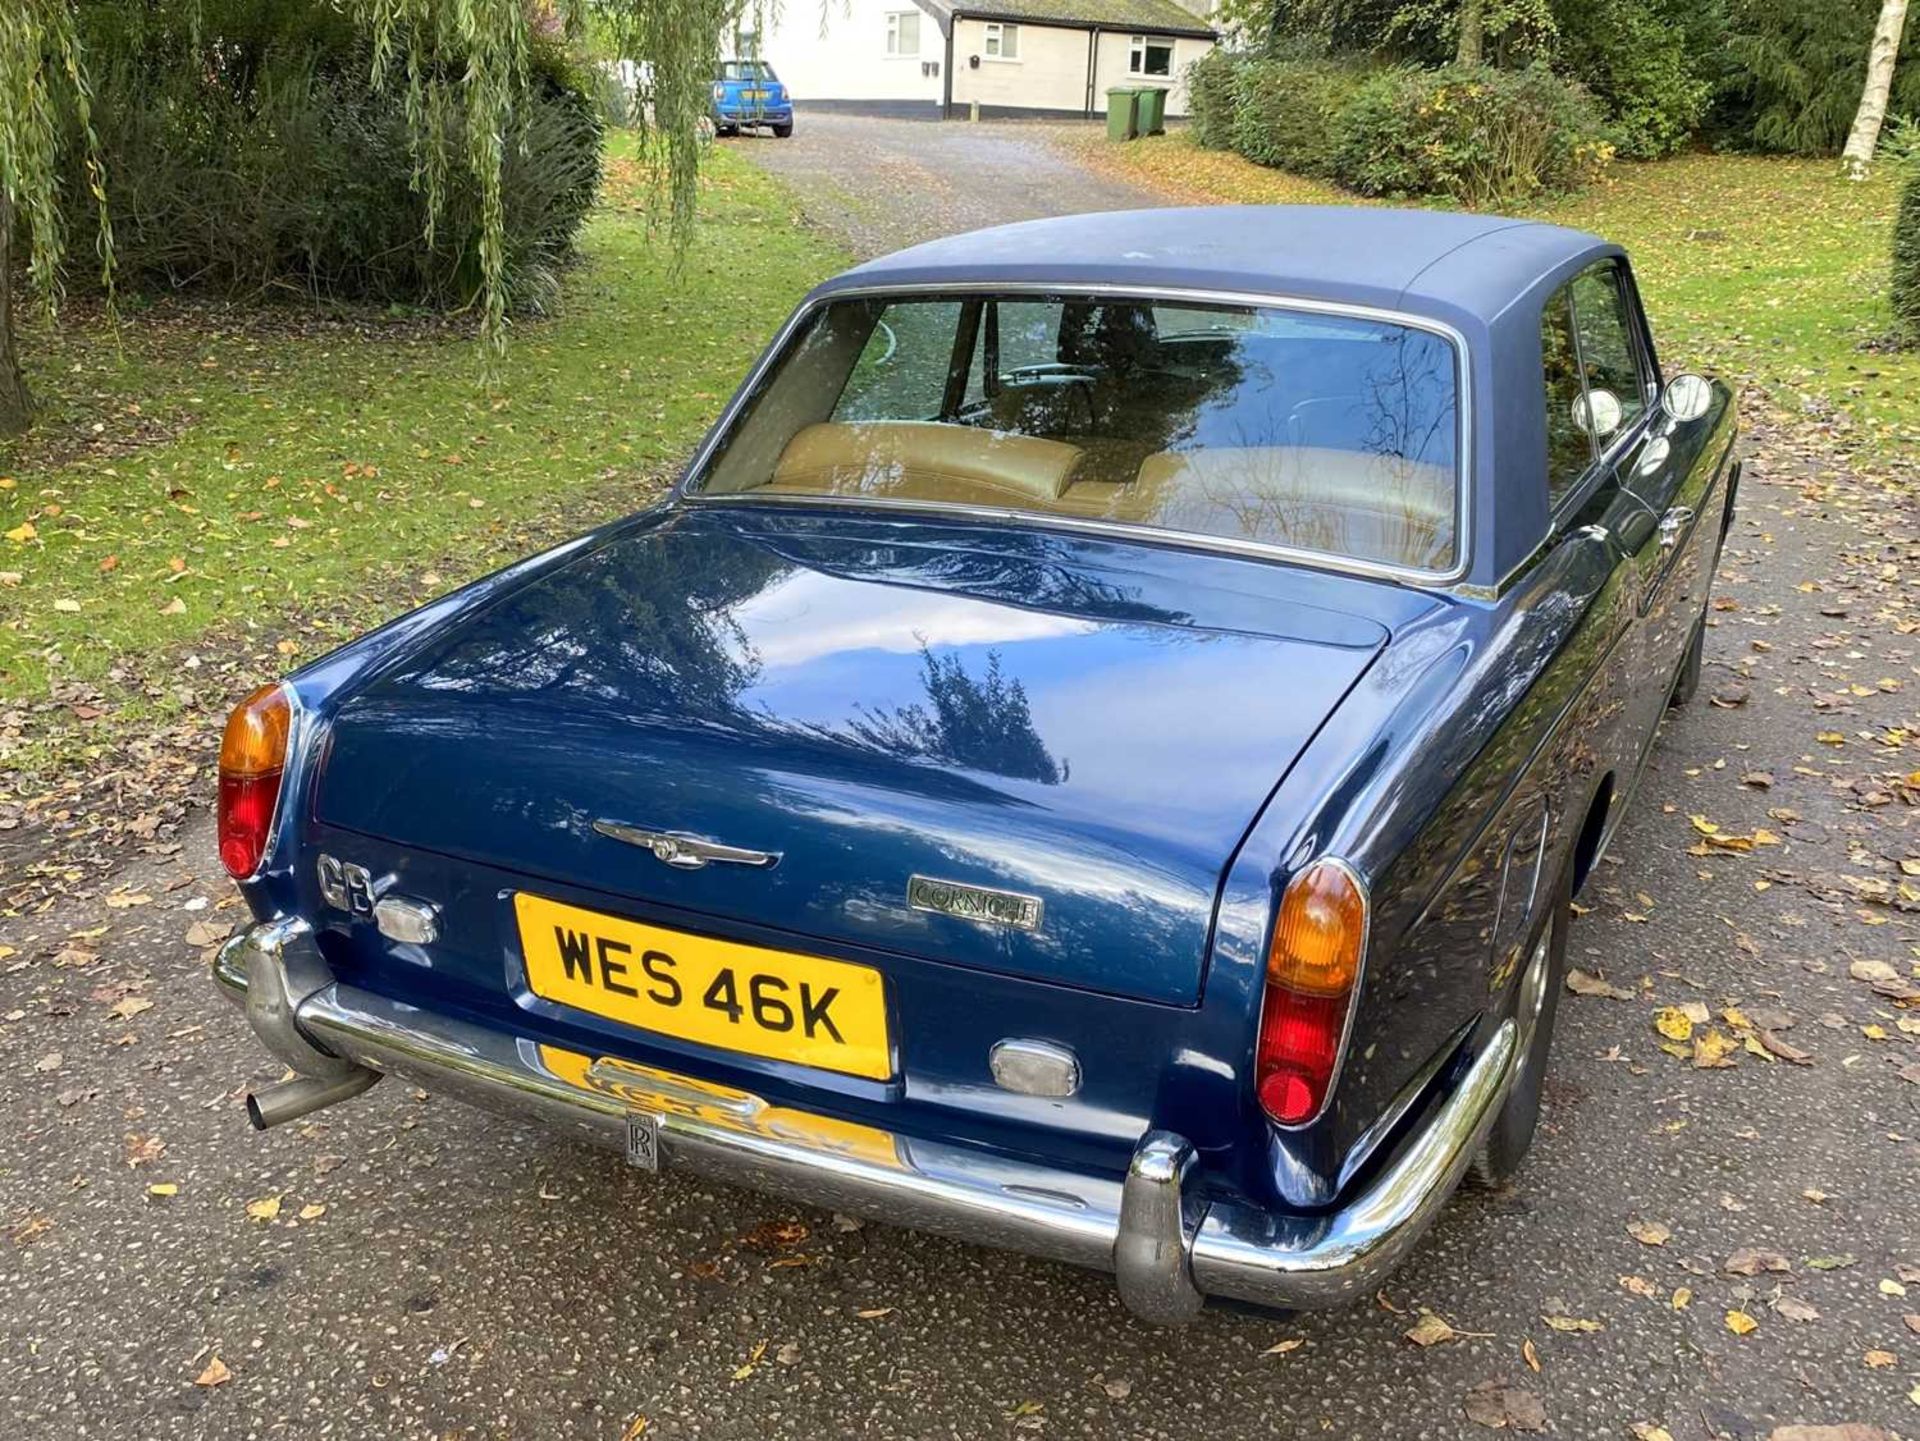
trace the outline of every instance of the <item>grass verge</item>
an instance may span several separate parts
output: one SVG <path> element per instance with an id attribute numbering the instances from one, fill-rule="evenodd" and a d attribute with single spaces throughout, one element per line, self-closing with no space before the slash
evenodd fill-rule
<path id="1" fill-rule="evenodd" d="M 519 325 L 496 387 L 483 388 L 470 325 L 387 316 L 169 300 L 130 314 L 117 332 L 78 310 L 24 338 L 44 423 L 0 457 L 0 767 L 19 797 L 63 765 L 112 746 L 114 728 L 162 719 L 197 699 L 178 672 L 237 636 L 270 673 L 528 549 L 643 503 L 699 435 L 782 315 L 840 256 L 799 218 L 779 185 L 725 148 L 713 151 L 702 182 L 700 228 L 678 267 L 666 238 L 650 228 L 644 185 L 627 138 L 615 137 L 608 185 L 557 317 Z"/>

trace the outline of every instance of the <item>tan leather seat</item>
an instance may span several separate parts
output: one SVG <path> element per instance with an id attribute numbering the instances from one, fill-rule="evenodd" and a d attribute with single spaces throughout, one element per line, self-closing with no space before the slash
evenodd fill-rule
<path id="1" fill-rule="evenodd" d="M 842 495 L 1002 507 L 1026 505 L 1049 511 L 1065 491 L 1083 455 L 1077 446 L 1042 438 L 937 422 L 882 421 L 811 424 L 788 441 L 765 489 L 776 492 Z"/>
<path id="2" fill-rule="evenodd" d="M 1072 514 L 1295 547 L 1418 569 L 1438 569 L 1450 564 L 1454 554 L 1454 483 L 1449 468 L 1342 450 L 1301 447 L 1246 447 L 1154 452 L 1145 458 L 1131 484 L 1080 482 L 1069 486 L 1056 509 Z"/>

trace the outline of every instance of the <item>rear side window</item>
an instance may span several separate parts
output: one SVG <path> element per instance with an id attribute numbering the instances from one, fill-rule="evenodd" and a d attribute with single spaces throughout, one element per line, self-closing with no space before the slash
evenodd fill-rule
<path id="1" fill-rule="evenodd" d="M 1556 293 L 1543 309 L 1542 337 L 1549 500 L 1554 507 L 1573 489 L 1615 437 L 1636 422 L 1646 411 L 1652 376 L 1637 338 L 1622 269 L 1610 260 L 1587 268 Z"/>

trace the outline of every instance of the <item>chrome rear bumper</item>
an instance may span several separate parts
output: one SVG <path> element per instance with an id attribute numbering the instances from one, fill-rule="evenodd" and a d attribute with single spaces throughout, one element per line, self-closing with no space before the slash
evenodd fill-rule
<path id="1" fill-rule="evenodd" d="M 358 1067 L 408 1076 L 435 1090 L 487 1108 L 541 1119 L 600 1144 L 624 1149 L 631 1115 L 653 1115 L 662 1164 L 876 1220 L 1112 1272 L 1128 1308 L 1154 1322 L 1190 1320 L 1208 1295 L 1288 1309 L 1332 1305 L 1367 1292 L 1405 1255 L 1449 1197 L 1505 1097 L 1516 1052 L 1516 1027 L 1503 1023 L 1426 1126 L 1349 1205 L 1319 1216 L 1269 1213 L 1239 1202 L 1210 1201 L 1191 1186 L 1194 1147 L 1171 1131 L 1150 1131 L 1139 1141 L 1124 1179 L 1083 1175 L 950 1145 L 807 1117 L 749 1095 L 606 1059 L 594 1060 L 436 1014 L 333 981 L 303 921 L 292 919 L 254 925 L 223 944 L 212 967 L 216 984 L 245 1009 L 262 1042 L 302 1074 L 335 1084 Z"/>

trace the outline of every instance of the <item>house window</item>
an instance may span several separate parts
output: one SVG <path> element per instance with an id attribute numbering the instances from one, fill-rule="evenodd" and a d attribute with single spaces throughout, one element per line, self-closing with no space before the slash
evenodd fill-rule
<path id="1" fill-rule="evenodd" d="M 987 58 L 1006 60 L 1017 60 L 1019 56 L 1019 25 L 991 22 L 986 24 L 983 52 Z"/>
<path id="2" fill-rule="evenodd" d="M 1174 43 L 1171 39 L 1134 35 L 1130 41 L 1129 74 L 1159 77 L 1171 77 Z"/>
<path id="3" fill-rule="evenodd" d="M 890 56 L 916 56 L 919 52 L 919 33 L 920 11 L 895 12 L 887 14 L 886 54 Z"/>

